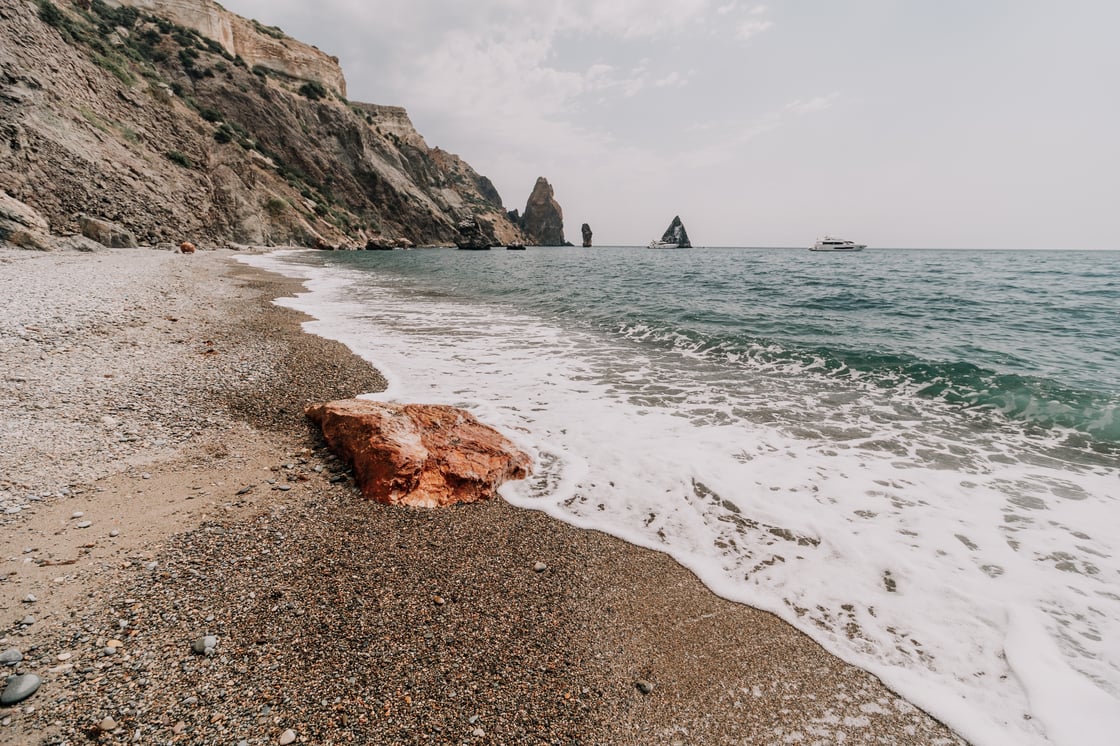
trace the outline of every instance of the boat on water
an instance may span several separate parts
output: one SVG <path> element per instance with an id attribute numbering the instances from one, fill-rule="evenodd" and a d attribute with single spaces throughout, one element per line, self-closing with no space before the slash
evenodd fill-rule
<path id="1" fill-rule="evenodd" d="M 814 251 L 856 252 L 867 248 L 866 245 L 856 243 L 852 241 L 829 236 L 825 236 L 817 241 L 809 250 Z"/>
<path id="2" fill-rule="evenodd" d="M 511 251 L 523 251 L 527 248 L 521 244 L 509 244 L 504 248 Z"/>
<path id="3" fill-rule="evenodd" d="M 654 240 L 649 244 L 649 248 L 654 249 L 682 249 L 691 248 L 691 243 L 682 221 L 679 216 L 675 216 L 668 228 L 659 240 Z"/>

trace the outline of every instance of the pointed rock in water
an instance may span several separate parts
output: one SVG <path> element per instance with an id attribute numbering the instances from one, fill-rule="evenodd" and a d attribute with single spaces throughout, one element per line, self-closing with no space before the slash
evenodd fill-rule
<path id="1" fill-rule="evenodd" d="M 684 226 L 679 216 L 675 216 L 673 220 L 661 238 L 662 242 L 677 244 L 681 248 L 691 248 L 691 244 Z"/>
<path id="2" fill-rule="evenodd" d="M 553 189 L 545 177 L 539 177 L 529 198 L 521 221 L 522 229 L 533 243 L 540 246 L 560 246 L 567 245 L 563 233 L 563 216 L 561 208 L 555 199 Z"/>
<path id="3" fill-rule="evenodd" d="M 591 229 L 588 223 L 583 223 L 581 229 L 583 244 L 582 242 L 583 247 L 591 247 L 593 234 Z"/>
<path id="4" fill-rule="evenodd" d="M 12 705 L 23 701 L 35 693 L 43 682 L 38 675 L 28 673 L 10 678 L 0 697 L 0 705 Z"/>

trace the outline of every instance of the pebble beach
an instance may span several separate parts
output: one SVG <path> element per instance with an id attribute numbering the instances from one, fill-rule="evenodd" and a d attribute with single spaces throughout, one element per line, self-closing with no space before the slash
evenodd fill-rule
<path id="1" fill-rule="evenodd" d="M 331 454 L 303 413 L 304 405 L 381 390 L 382 375 L 343 346 L 301 331 L 302 316 L 271 302 L 299 291 L 298 282 L 245 266 L 227 249 L 187 255 L 137 248 L 83 254 L 0 251 L 0 666 L 18 690 L 0 710 L 0 743 L 23 744 L 711 744 L 963 744 L 935 719 L 770 614 L 720 599 L 672 559 L 501 501 L 435 511 L 383 506 L 362 501 L 347 468 Z"/>

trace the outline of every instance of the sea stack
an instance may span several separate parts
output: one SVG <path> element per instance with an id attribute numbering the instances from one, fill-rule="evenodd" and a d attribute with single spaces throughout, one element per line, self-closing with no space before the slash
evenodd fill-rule
<path id="1" fill-rule="evenodd" d="M 537 246 L 561 246 L 566 245 L 563 232 L 563 220 L 562 211 L 554 196 L 553 188 L 544 177 L 539 177 L 527 202 L 521 221 L 521 226 L 528 239 Z"/>
<path id="2" fill-rule="evenodd" d="M 593 234 L 591 229 L 588 223 L 583 223 L 581 227 L 582 239 L 582 247 L 591 247 Z"/>
<path id="3" fill-rule="evenodd" d="M 676 244 L 678 248 L 690 248 L 692 247 L 685 228 L 679 216 L 675 216 L 670 225 L 661 238 L 661 243 L 672 244 Z"/>

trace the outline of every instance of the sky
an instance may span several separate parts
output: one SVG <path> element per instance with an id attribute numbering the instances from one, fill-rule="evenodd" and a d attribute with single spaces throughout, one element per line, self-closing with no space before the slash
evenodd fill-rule
<path id="1" fill-rule="evenodd" d="M 1113 0 L 640 0 L 221 0 L 229 10 L 274 26 L 341 59 L 350 100 L 404 106 L 427 143 L 457 154 L 493 181 L 508 208 L 522 209 L 538 176 L 547 177 L 563 210 L 566 237 L 578 242 L 580 223 L 590 223 L 597 245 L 649 243 L 679 214 L 696 246 L 806 246 L 826 233 L 878 247 L 1120 249 L 1120 3 Z"/>

